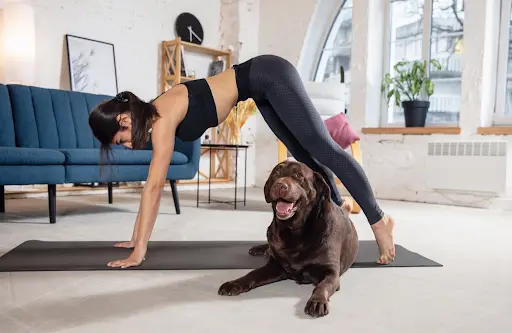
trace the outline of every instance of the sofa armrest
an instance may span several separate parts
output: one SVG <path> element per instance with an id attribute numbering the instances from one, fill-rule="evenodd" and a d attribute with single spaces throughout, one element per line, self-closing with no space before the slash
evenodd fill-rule
<path id="1" fill-rule="evenodd" d="M 178 138 L 175 138 L 175 151 L 181 152 L 188 157 L 189 163 L 193 165 L 193 166 L 197 171 L 199 168 L 199 164 L 201 149 L 201 143 L 200 139 L 191 142 L 183 141 Z"/>

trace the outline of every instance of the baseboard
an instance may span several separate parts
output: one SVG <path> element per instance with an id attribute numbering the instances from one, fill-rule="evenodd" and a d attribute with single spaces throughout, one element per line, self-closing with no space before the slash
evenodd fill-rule
<path id="1" fill-rule="evenodd" d="M 107 195 L 108 191 L 107 187 L 72 187 L 68 185 L 57 185 L 57 197 L 90 195 Z M 38 198 L 46 198 L 48 194 L 47 185 L 36 188 L 33 188 L 25 190 L 5 190 L 5 199 L 15 199 Z M 114 195 L 120 193 L 136 193 L 142 191 L 144 185 L 122 185 L 113 189 Z M 177 182 L 178 191 L 197 191 L 197 183 L 181 184 Z M 234 182 L 211 183 L 211 189 L 217 189 L 234 188 Z M 199 189 L 202 191 L 208 189 L 208 183 L 204 184 L 200 184 Z M 168 182 L 164 188 L 164 192 L 171 192 L 171 188 Z"/>

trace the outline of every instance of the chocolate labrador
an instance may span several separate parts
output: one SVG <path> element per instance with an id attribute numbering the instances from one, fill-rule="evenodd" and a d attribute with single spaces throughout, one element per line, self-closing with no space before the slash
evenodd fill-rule
<path id="1" fill-rule="evenodd" d="M 359 247 L 359 242 L 356 230 L 346 211 L 331 200 L 329 187 L 321 174 L 314 172 L 302 162 L 284 161 L 276 166 L 271 173 L 264 187 L 265 201 L 272 204 L 274 218 L 267 230 L 267 243 L 249 249 L 250 255 L 265 255 L 267 259 L 265 265 L 235 280 L 224 283 L 218 290 L 218 294 L 233 296 L 264 285 L 291 278 L 300 284 L 314 284 L 315 288 L 305 307 L 305 313 L 313 317 L 320 317 L 329 314 L 328 303 L 332 294 L 340 289 L 340 275 L 348 270 L 355 261 Z"/>

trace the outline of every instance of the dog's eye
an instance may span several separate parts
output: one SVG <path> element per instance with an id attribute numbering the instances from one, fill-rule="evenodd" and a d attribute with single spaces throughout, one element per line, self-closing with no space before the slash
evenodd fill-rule
<path id="1" fill-rule="evenodd" d="M 298 173 L 297 173 L 293 176 L 299 180 L 302 180 L 303 178 L 302 174 Z"/>

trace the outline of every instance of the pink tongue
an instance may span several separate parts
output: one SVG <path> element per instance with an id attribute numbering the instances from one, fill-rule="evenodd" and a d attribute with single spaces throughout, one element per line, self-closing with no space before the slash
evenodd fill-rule
<path id="1" fill-rule="evenodd" d="M 286 214 L 291 212 L 293 208 L 293 203 L 283 202 L 285 201 L 278 201 L 276 205 L 276 210 L 281 214 Z"/>

